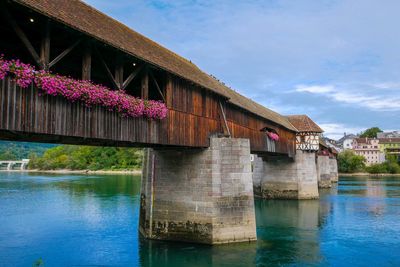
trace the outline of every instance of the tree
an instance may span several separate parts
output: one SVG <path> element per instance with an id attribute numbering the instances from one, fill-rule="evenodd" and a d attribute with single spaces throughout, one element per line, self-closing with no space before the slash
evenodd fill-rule
<path id="1" fill-rule="evenodd" d="M 63 146 L 59 146 L 48 149 L 41 158 L 32 154 L 31 160 L 29 164 L 29 168 L 34 169 L 48 170 L 59 169 L 84 170 L 107 170 L 130 169 L 138 169 L 141 167 L 142 157 L 142 150 L 134 148 L 97 147 L 85 146 L 76 146 L 67 145 Z"/>
<path id="2" fill-rule="evenodd" d="M 346 173 L 350 173 L 359 171 L 363 171 L 365 167 L 365 159 L 363 156 L 355 155 L 353 151 L 349 150 L 346 150 L 338 154 L 338 167 L 340 172 Z"/>
<path id="3" fill-rule="evenodd" d="M 378 127 L 374 127 L 370 128 L 361 133 L 360 137 L 364 138 L 368 137 L 366 138 L 377 138 L 377 134 L 380 132 L 384 132 Z"/>

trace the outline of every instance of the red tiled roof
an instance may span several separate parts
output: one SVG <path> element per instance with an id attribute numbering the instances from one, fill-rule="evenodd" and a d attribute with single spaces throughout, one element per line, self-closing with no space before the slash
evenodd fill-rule
<path id="1" fill-rule="evenodd" d="M 322 133 L 323 131 L 317 124 L 306 115 L 289 115 L 287 117 L 290 123 L 300 132 L 309 132 Z"/>

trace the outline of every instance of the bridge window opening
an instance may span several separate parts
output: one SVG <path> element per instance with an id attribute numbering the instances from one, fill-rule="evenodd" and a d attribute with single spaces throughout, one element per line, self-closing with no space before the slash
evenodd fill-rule
<path id="1" fill-rule="evenodd" d="M 164 75 L 161 71 L 151 70 L 149 72 L 149 100 L 153 100 L 164 101 L 165 93 L 166 80 L 165 73 Z"/>

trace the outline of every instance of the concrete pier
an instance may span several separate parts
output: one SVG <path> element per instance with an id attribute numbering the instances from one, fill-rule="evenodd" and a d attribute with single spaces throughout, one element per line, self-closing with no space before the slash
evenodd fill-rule
<path id="1" fill-rule="evenodd" d="M 253 169 L 257 172 L 253 172 L 254 188 L 254 192 L 259 192 L 257 195 L 267 199 L 316 199 L 319 197 L 317 172 L 315 156 L 315 152 L 308 152 L 297 150 L 296 155 L 294 160 L 286 157 L 280 157 L 275 159 L 261 160 L 258 156 Z"/>
<path id="2" fill-rule="evenodd" d="M 256 229 L 249 140 L 245 139 L 221 138 L 211 138 L 209 149 L 185 149 L 176 150 L 146 149 L 143 167 L 140 215 L 140 231 L 142 235 L 150 239 L 183 241 L 210 244 L 216 244 L 256 240 Z"/>
<path id="3" fill-rule="evenodd" d="M 331 157 L 330 159 L 329 157 L 329 162 L 331 177 L 331 182 L 336 183 L 338 182 L 338 168 L 337 159 L 335 157 Z"/>
<path id="4" fill-rule="evenodd" d="M 330 159 L 328 155 L 317 155 L 317 167 L 318 183 L 318 187 L 321 188 L 330 188 L 332 185 L 331 180 L 332 176 L 331 171 L 331 163 Z"/>

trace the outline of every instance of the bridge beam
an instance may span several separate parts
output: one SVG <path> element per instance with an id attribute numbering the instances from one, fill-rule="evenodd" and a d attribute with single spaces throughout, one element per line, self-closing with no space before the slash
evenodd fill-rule
<path id="1" fill-rule="evenodd" d="M 287 157 L 282 157 L 263 159 L 256 157 L 254 163 L 253 171 L 254 190 L 257 194 L 257 196 L 268 199 L 319 199 L 316 161 L 314 152 L 306 152 L 297 150 L 294 160 Z"/>
<path id="2" fill-rule="evenodd" d="M 210 244 L 216 244 L 256 240 L 256 231 L 254 201 L 251 172 L 249 139 L 211 138 L 210 148 L 193 150 L 166 150 L 146 149 L 143 167 L 140 215 L 140 231 L 143 236 L 152 239 L 181 241 Z"/>

